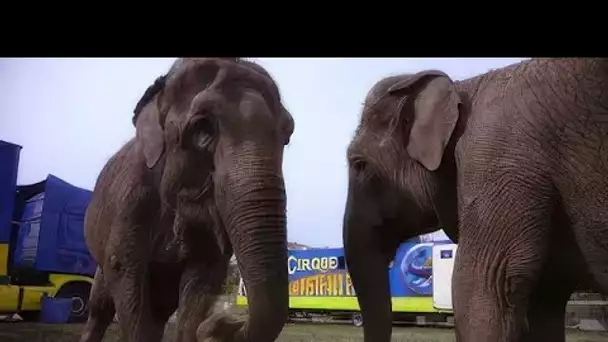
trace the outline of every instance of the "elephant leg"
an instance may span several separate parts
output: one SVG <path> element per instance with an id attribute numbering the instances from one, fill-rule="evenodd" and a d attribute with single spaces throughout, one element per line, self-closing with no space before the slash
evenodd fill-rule
<path id="1" fill-rule="evenodd" d="M 551 208 L 549 197 L 543 191 L 546 187 L 525 185 L 523 178 L 501 179 L 498 183 L 505 185 L 500 186 L 492 184 L 483 195 L 472 201 L 462 212 L 458 252 L 456 257 L 453 278 L 454 314 L 458 341 L 475 342 L 503 342 L 519 341 L 524 330 L 528 299 L 540 277 L 543 264 L 546 259 L 549 244 Z"/>
<path id="2" fill-rule="evenodd" d="M 217 298 L 221 292 L 223 284 L 225 280 L 228 266 L 229 258 L 222 256 L 212 263 L 202 263 L 188 267 L 182 275 L 179 294 L 180 294 L 176 334 L 175 342 L 197 342 L 197 330 L 200 324 L 207 319 L 212 311 Z"/>
<path id="3" fill-rule="evenodd" d="M 121 341 L 138 342 L 161 342 L 164 331 L 164 322 L 160 322 L 155 318 L 152 310 L 149 275 L 149 270 L 146 264 L 138 259 L 133 258 L 128 260 L 128 264 L 120 265 L 118 271 L 114 268 L 107 272 L 104 270 L 111 285 L 111 293 L 114 301 L 119 322 Z"/>
<path id="4" fill-rule="evenodd" d="M 89 316 L 82 333 L 80 342 L 101 342 L 108 327 L 111 323 L 115 313 L 115 309 L 113 300 L 106 286 L 104 276 L 99 267 L 98 267 L 95 274 L 88 303 L 89 309 Z"/>
<path id="5" fill-rule="evenodd" d="M 178 307 L 179 299 L 179 294 L 180 274 L 179 269 L 171 271 L 165 266 L 163 267 L 153 267 L 154 270 L 151 275 L 150 280 L 151 305 L 152 311 L 152 318 L 154 322 L 154 326 L 162 327 L 164 329 L 168 320 Z"/>
<path id="6" fill-rule="evenodd" d="M 570 287 L 565 287 L 557 281 L 552 282 L 551 281 L 541 282 L 530 298 L 528 306 L 527 318 L 528 328 L 521 341 L 528 342 L 544 341 L 557 342 L 565 342 L 565 309 L 571 293 Z"/>
<path id="7" fill-rule="evenodd" d="M 583 255 L 587 266 L 593 278 L 594 287 L 599 286 L 595 290 L 608 295 L 608 263 L 608 217 L 605 213 L 608 203 L 608 189 L 602 188 L 604 195 L 602 201 L 598 200 L 591 204 L 593 207 L 580 208 L 580 204 L 575 204 L 578 210 L 574 211 L 570 214 L 570 218 L 573 223 L 572 225 L 578 246 Z"/>
<path id="8" fill-rule="evenodd" d="M 538 282 L 529 298 L 527 316 L 527 328 L 522 339 L 525 342 L 546 341 L 565 342 L 565 311 L 568 300 L 579 284 L 586 282 L 589 276 L 581 251 L 577 248 L 573 230 L 565 224 L 570 222 L 564 215 L 560 207 L 554 214 L 548 254 Z"/>

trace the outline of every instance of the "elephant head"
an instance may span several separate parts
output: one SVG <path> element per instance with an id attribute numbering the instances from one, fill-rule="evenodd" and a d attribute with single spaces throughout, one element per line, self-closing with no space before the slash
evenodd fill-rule
<path id="1" fill-rule="evenodd" d="M 343 226 L 343 236 L 346 261 L 360 305 L 364 322 L 365 341 L 390 341 L 392 319 L 389 282 L 387 268 L 401 242 L 409 238 L 436 230 L 440 224 L 452 240 L 457 242 L 456 179 L 453 156 L 453 142 L 461 108 L 461 99 L 451 79 L 441 71 L 427 70 L 420 73 L 388 77 L 375 84 L 366 97 L 359 127 L 348 149 L 347 156 L 349 164 L 349 186 Z"/>
<path id="2" fill-rule="evenodd" d="M 136 143 L 141 152 L 142 161 L 150 170 L 150 181 L 159 180 L 161 201 L 185 222 L 214 222 L 214 233 L 225 253 L 231 254 L 234 249 L 249 298 L 249 318 L 232 333 L 239 334 L 234 340 L 273 341 L 281 330 L 287 317 L 288 303 L 288 282 L 286 265 L 286 198 L 282 169 L 283 151 L 294 130 L 294 120 L 282 104 L 278 88 L 270 75 L 261 67 L 249 61 L 238 59 L 200 58 L 178 59 L 166 76 L 161 77 L 147 90 L 135 109 Z M 174 226 L 176 239 L 188 239 L 178 226 Z"/>

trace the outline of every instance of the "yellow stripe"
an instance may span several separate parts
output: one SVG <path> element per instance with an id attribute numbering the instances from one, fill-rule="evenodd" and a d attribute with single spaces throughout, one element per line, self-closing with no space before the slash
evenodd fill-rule
<path id="1" fill-rule="evenodd" d="M 92 278 L 85 276 L 58 274 L 50 274 L 51 286 L 23 286 L 23 295 L 22 310 L 40 310 L 41 306 L 41 299 L 44 293 L 47 293 L 51 297 L 55 296 L 62 286 L 68 283 L 77 281 L 82 282 L 92 283 Z M 17 296 L 19 287 L 15 286 L 0 286 L 0 311 L 10 311 L 9 308 L 16 308 L 18 303 L 18 296 Z"/>
<path id="2" fill-rule="evenodd" d="M 8 261 L 9 244 L 0 244 L 0 276 L 5 275 L 7 275 Z"/>
<path id="3" fill-rule="evenodd" d="M 0 312 L 16 312 L 18 307 L 18 300 L 19 288 L 18 286 L 4 285 L 0 285 Z"/>
<path id="4" fill-rule="evenodd" d="M 315 297 L 293 296 L 289 298 L 289 305 L 291 309 L 319 309 L 340 310 L 359 311 L 360 309 L 356 297 Z M 423 312 L 427 313 L 439 311 L 433 307 L 433 297 L 393 297 L 392 302 L 393 312 Z M 236 301 L 237 306 L 247 306 L 247 297 L 238 295 Z"/>

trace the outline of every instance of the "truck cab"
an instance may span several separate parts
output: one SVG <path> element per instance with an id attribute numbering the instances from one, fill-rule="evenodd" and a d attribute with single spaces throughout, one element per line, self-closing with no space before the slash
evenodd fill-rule
<path id="1" fill-rule="evenodd" d="M 75 186 L 53 175 L 48 175 L 46 179 L 34 184 L 26 185 L 17 185 L 17 177 L 19 158 L 22 146 L 0 140 L 0 222 L 0 314 L 11 314 L 18 313 L 23 319 L 30 320 L 37 319 L 40 309 L 42 296 L 46 294 L 51 297 L 73 298 L 73 302 L 70 322 L 85 321 L 87 317 L 87 304 L 96 264 L 89 252 L 84 239 L 84 220 L 86 209 L 90 201 L 92 192 Z"/>

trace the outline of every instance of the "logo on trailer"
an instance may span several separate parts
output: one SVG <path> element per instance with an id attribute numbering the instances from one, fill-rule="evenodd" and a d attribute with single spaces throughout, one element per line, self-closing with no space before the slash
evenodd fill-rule
<path id="1" fill-rule="evenodd" d="M 401 272 L 405 285 L 414 292 L 420 295 L 427 296 L 432 295 L 432 243 L 424 243 L 415 245 L 410 249 L 407 252 L 403 258 L 400 266 Z"/>
<path id="2" fill-rule="evenodd" d="M 290 275 L 294 274 L 298 271 L 314 271 L 324 273 L 333 270 L 338 269 L 339 262 L 338 261 L 338 257 L 334 256 L 324 257 L 302 258 L 297 258 L 292 255 L 288 257 L 288 271 Z"/>

